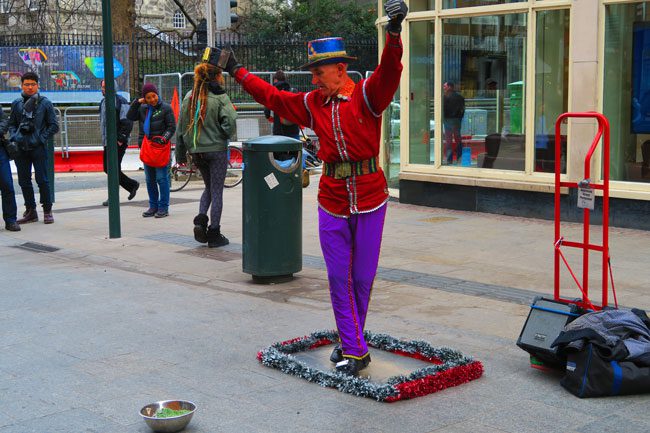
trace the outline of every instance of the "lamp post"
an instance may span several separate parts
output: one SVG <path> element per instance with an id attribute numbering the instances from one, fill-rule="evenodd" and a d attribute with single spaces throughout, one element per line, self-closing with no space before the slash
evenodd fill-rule
<path id="1" fill-rule="evenodd" d="M 118 176 L 117 145 L 115 95 L 113 60 L 112 25 L 110 0 L 102 0 L 102 23 L 104 59 L 105 102 L 106 130 L 107 162 L 109 210 L 109 238 L 120 238 L 121 236 L 119 201 L 119 185 Z"/>

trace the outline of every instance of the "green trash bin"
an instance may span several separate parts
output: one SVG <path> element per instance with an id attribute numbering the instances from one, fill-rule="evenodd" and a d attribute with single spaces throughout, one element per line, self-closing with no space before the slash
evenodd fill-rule
<path id="1" fill-rule="evenodd" d="M 292 280 L 293 274 L 302 270 L 302 141 L 283 136 L 263 136 L 243 143 L 244 166 L 243 179 L 243 271 L 252 275 L 254 281 L 261 283 L 273 283 Z"/>

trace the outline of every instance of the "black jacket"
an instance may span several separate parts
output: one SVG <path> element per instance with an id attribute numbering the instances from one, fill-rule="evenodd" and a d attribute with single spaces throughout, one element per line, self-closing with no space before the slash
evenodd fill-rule
<path id="1" fill-rule="evenodd" d="M 116 101 L 115 105 L 117 126 L 116 124 L 117 141 L 123 143 L 128 144 L 133 127 L 133 122 L 126 117 L 129 107 L 128 102 L 122 95 L 116 95 Z M 105 98 L 103 98 L 100 103 L 99 107 L 100 117 L 100 121 L 102 132 L 102 141 L 105 146 L 106 144 L 106 123 L 105 102 Z"/>
<path id="2" fill-rule="evenodd" d="M 25 150 L 37 148 L 39 146 L 45 146 L 50 138 L 59 131 L 59 127 L 57 117 L 52 103 L 48 98 L 39 95 L 38 101 L 33 116 L 33 132 L 25 133 L 21 130 L 20 125 L 23 120 L 23 107 L 26 100 L 21 96 L 12 102 L 11 111 L 9 122 L 9 140 L 17 143 L 19 148 Z"/>
<path id="3" fill-rule="evenodd" d="M 5 135 L 8 129 L 8 119 L 6 115 L 4 113 L 0 107 L 0 141 L 4 140 L 5 139 Z"/>
<path id="4" fill-rule="evenodd" d="M 281 122 L 280 116 L 273 114 L 269 108 L 265 108 L 264 113 L 266 118 L 268 119 L 273 115 L 273 135 L 280 135 L 284 136 L 295 137 L 299 135 L 300 133 L 299 125 L 296 124 L 286 125 Z M 291 87 L 288 82 L 283 81 L 279 81 L 273 84 L 278 90 L 285 91 L 291 91 Z"/>
<path id="5" fill-rule="evenodd" d="M 464 115 L 465 109 L 465 102 L 464 97 L 455 91 L 452 91 L 449 95 L 445 95 L 443 99 L 443 115 L 444 119 L 462 119 Z"/>
<path id="6" fill-rule="evenodd" d="M 170 105 L 159 100 L 158 104 L 154 107 L 151 117 L 149 138 L 156 136 L 162 136 L 169 141 L 174 134 L 176 129 L 176 123 L 173 111 Z M 139 121 L 139 135 L 138 144 L 141 146 L 144 135 L 144 123 L 147 116 L 147 112 L 150 107 L 148 104 L 141 104 L 136 98 L 132 103 L 127 114 L 128 119 L 134 121 Z"/>

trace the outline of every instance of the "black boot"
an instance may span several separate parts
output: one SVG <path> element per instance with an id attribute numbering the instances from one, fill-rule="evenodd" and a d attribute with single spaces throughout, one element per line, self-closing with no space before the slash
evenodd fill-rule
<path id="1" fill-rule="evenodd" d="M 204 243 L 208 242 L 207 234 L 208 224 L 208 216 L 205 214 L 199 214 L 193 219 L 194 227 L 194 239 L 200 243 Z"/>
<path id="2" fill-rule="evenodd" d="M 209 227 L 206 234 L 207 236 L 208 247 L 212 248 L 224 246 L 229 244 L 229 240 L 221 234 L 220 230 L 220 226 L 215 227 L 217 228 Z"/>
<path id="3" fill-rule="evenodd" d="M 23 214 L 22 218 L 17 221 L 18 224 L 24 224 L 38 221 L 38 215 L 36 209 L 32 208 L 26 208 L 26 210 Z"/>
<path id="4" fill-rule="evenodd" d="M 336 344 L 329 358 L 331 362 L 336 364 L 337 363 L 343 361 L 343 354 L 342 349 L 340 344 Z"/>
<path id="5" fill-rule="evenodd" d="M 363 369 L 367 367 L 371 361 L 369 352 L 360 359 L 347 357 L 344 354 L 344 360 L 336 364 L 336 371 L 345 374 L 353 376 L 358 376 L 359 372 Z"/>

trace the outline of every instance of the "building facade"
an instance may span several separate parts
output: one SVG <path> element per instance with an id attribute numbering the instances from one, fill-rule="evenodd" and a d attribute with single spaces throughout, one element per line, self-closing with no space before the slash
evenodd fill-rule
<path id="1" fill-rule="evenodd" d="M 0 33 L 15 34 L 30 34 L 35 32 L 73 34 L 101 34 L 102 17 L 101 12 L 102 0 L 0 0 Z M 177 4 L 170 0 L 135 0 L 136 24 L 151 29 L 167 32 L 175 32 L 182 36 L 191 33 L 193 29 L 188 20 Z M 197 24 L 205 15 L 205 0 L 186 0 L 181 2 L 185 10 Z M 238 3 L 237 12 L 241 11 L 247 4 L 249 0 L 240 1 Z"/>
<path id="2" fill-rule="evenodd" d="M 384 116 L 383 162 L 391 185 L 399 188 L 401 202 L 457 209 L 552 219 L 556 140 L 560 149 L 559 166 L 564 180 L 583 181 L 586 155 L 597 131 L 596 122 L 581 118 L 562 124 L 557 138 L 554 125 L 560 113 L 596 111 L 606 115 L 611 127 L 610 174 L 610 222 L 617 226 L 650 229 L 650 111 L 650 1 L 636 0 L 411 0 L 402 38 L 405 44 L 404 67 L 400 90 Z M 581 218 L 582 210 L 577 208 L 577 190 L 571 189 L 563 195 L 563 210 L 570 221 Z M 591 160 L 590 178 L 597 183 L 603 180 L 605 158 L 600 144 Z"/>

